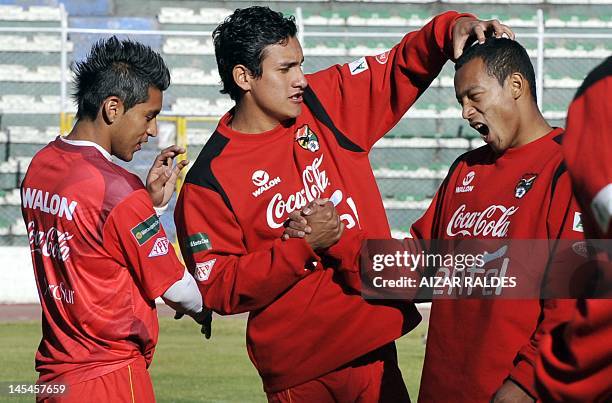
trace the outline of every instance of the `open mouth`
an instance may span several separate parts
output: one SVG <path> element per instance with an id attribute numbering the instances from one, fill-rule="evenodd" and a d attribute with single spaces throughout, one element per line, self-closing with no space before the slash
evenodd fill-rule
<path id="1" fill-rule="evenodd" d="M 489 129 L 488 126 L 482 123 L 477 122 L 477 123 L 472 124 L 471 126 L 482 135 L 485 140 L 489 133 Z"/>
<path id="2" fill-rule="evenodd" d="M 303 98 L 302 93 L 298 93 L 291 96 L 290 99 L 295 102 L 299 102 L 298 103 L 303 101 Z"/>

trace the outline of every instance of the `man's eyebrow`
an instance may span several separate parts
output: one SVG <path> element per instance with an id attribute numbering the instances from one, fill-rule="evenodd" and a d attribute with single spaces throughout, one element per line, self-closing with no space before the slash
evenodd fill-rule
<path id="1" fill-rule="evenodd" d="M 482 90 L 485 88 L 477 84 L 469 87 L 460 93 L 455 95 L 458 98 L 464 96 L 464 95 L 476 90 Z"/>
<path id="2" fill-rule="evenodd" d="M 292 67 L 300 65 L 303 63 L 304 59 L 302 58 L 301 62 L 295 61 L 283 61 L 279 63 L 279 67 Z"/>

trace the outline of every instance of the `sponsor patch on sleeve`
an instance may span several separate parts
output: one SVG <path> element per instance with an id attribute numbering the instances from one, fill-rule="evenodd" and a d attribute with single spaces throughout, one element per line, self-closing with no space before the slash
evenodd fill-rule
<path id="1" fill-rule="evenodd" d="M 161 237 L 156 240 L 154 245 L 149 254 L 148 257 L 153 257 L 162 256 L 167 254 L 169 250 L 169 242 L 167 238 L 165 237 Z"/>
<path id="2" fill-rule="evenodd" d="M 140 223 L 131 229 L 132 234 L 140 246 L 141 246 L 158 233 L 160 229 L 160 222 L 156 214 L 154 214 L 144 221 Z"/>
<path id="3" fill-rule="evenodd" d="M 582 214 L 578 212 L 575 212 L 574 215 L 573 223 L 573 227 L 572 229 L 577 232 L 584 232 L 584 230 L 582 220 Z"/>
<path id="4" fill-rule="evenodd" d="M 190 251 L 194 253 L 206 250 L 213 248 L 212 247 L 211 243 L 207 234 L 201 232 L 190 236 L 187 239 L 187 246 Z"/>
<path id="5" fill-rule="evenodd" d="M 213 267 L 216 261 L 216 259 L 212 259 L 207 261 L 199 263 L 196 263 L 196 269 L 194 275 L 195 279 L 199 281 L 207 281 L 209 277 Z"/>
<path id="6" fill-rule="evenodd" d="M 369 68 L 366 60 L 365 57 L 362 57 L 358 59 L 348 64 L 348 65 L 351 75 L 356 75 L 361 73 L 365 71 Z"/>

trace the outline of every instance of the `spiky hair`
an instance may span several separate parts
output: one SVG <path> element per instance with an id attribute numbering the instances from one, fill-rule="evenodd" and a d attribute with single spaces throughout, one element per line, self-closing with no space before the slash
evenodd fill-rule
<path id="1" fill-rule="evenodd" d="M 120 40 L 114 36 L 107 39 L 100 40 L 93 45 L 89 54 L 85 60 L 75 63 L 74 67 L 76 91 L 73 95 L 78 105 L 77 119 L 86 119 L 95 120 L 104 100 L 110 96 L 116 96 L 122 100 L 126 111 L 135 105 L 147 101 L 149 86 L 164 91 L 170 86 L 170 75 L 167 67 L 161 56 L 149 47 L 141 43 L 129 40 Z"/>

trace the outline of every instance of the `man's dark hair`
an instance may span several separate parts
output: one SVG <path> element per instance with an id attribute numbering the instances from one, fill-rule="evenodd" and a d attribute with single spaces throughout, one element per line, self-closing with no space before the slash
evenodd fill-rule
<path id="1" fill-rule="evenodd" d="M 290 38 L 296 35 L 297 30 L 294 16 L 285 17 L 282 13 L 273 11 L 267 7 L 255 6 L 243 9 L 238 9 L 212 32 L 218 69 L 223 85 L 221 93 L 230 95 L 231 99 L 238 101 L 241 96 L 241 91 L 234 81 L 232 71 L 236 65 L 241 64 L 247 68 L 253 77 L 262 77 L 262 62 L 266 46 L 277 44 L 286 44 Z"/>
<path id="2" fill-rule="evenodd" d="M 529 57 L 525 48 L 516 41 L 505 38 L 487 38 L 483 44 L 475 44 L 464 51 L 462 55 L 457 61 L 455 65 L 455 71 L 459 70 L 463 65 L 476 58 L 481 58 L 485 65 L 488 75 L 496 78 L 502 87 L 507 77 L 516 72 L 521 73 L 528 82 L 533 100 L 537 101 L 535 76 L 534 69 Z"/>
<path id="3" fill-rule="evenodd" d="M 76 91 L 73 95 L 78 105 L 77 119 L 86 119 L 95 120 L 104 100 L 110 96 L 116 96 L 122 100 L 126 111 L 137 104 L 147 101 L 149 87 L 154 87 L 162 91 L 166 90 L 170 84 L 170 75 L 168 69 L 161 56 L 146 45 L 129 40 L 119 40 L 114 36 L 107 39 L 100 40 L 93 45 L 89 54 L 85 60 L 76 63 L 74 67 Z"/>

